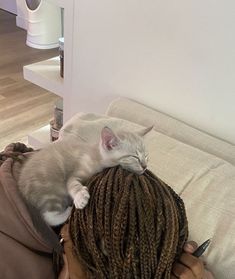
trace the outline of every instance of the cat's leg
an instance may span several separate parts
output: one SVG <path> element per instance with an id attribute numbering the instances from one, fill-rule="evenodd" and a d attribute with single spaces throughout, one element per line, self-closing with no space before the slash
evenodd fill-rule
<path id="1" fill-rule="evenodd" d="M 90 197 L 87 187 L 83 186 L 77 177 L 70 177 L 67 182 L 67 185 L 68 191 L 71 197 L 72 197 L 76 208 L 81 209 L 83 209 L 87 204 Z"/>
<path id="2" fill-rule="evenodd" d="M 46 211 L 42 214 L 45 221 L 51 226 L 56 226 L 62 224 L 67 220 L 70 215 L 72 207 L 70 205 L 64 212 L 52 211 Z"/>
<path id="3" fill-rule="evenodd" d="M 51 226 L 56 226 L 62 224 L 67 220 L 70 215 L 72 208 L 71 199 L 68 195 L 67 191 L 64 188 L 62 192 L 59 192 L 57 188 L 55 192 L 55 193 L 46 195 L 42 198 L 38 200 L 37 208 L 39 209 L 42 216 L 45 221 Z M 59 184 L 58 182 L 57 187 Z"/>

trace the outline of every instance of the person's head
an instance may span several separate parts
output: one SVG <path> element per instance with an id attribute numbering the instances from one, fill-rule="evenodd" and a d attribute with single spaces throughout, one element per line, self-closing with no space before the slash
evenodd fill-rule
<path id="1" fill-rule="evenodd" d="M 91 278 L 170 278 L 171 269 L 173 263 L 181 253 L 183 245 L 187 239 L 188 233 L 187 221 L 183 202 L 179 196 L 167 185 L 147 170 L 144 174 L 139 176 L 122 169 L 121 167 L 107 169 L 91 178 L 88 184 L 90 199 L 88 205 L 82 210 L 74 208 L 71 214 L 69 225 L 70 227 L 70 234 L 74 247 L 75 254 L 81 263 L 89 272 Z"/>

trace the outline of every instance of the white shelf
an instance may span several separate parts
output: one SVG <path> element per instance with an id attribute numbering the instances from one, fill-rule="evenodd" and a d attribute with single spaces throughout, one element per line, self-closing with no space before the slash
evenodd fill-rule
<path id="1" fill-rule="evenodd" d="M 50 143 L 50 125 L 47 125 L 35 131 L 28 135 L 28 141 L 29 145 L 36 149 L 40 149 L 40 148 L 44 147 Z"/>
<path id="2" fill-rule="evenodd" d="M 60 75 L 60 62 L 59 57 L 56 57 L 36 63 L 30 65 L 24 66 L 23 70 L 25 79 L 43 88 L 54 93 L 59 96 L 63 97 L 64 86 L 63 79 Z"/>

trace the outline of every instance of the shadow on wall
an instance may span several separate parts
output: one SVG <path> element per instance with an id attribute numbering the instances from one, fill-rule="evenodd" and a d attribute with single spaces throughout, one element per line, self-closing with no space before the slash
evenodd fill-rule
<path id="1" fill-rule="evenodd" d="M 11 13 L 16 14 L 17 14 L 17 9 L 16 0 L 0 0 L 0 9 L 2 9 Z"/>

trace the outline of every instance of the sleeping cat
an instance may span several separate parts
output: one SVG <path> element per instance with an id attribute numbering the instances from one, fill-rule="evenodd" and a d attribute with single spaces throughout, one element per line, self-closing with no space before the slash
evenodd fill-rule
<path id="1" fill-rule="evenodd" d="M 38 209 L 45 221 L 51 226 L 56 226 L 65 222 L 70 214 L 72 201 L 74 202 L 76 208 L 83 209 L 89 201 L 89 193 L 87 187 L 83 185 L 92 175 L 101 171 L 105 168 L 121 165 L 125 169 L 129 170 L 138 174 L 142 174 L 147 167 L 147 156 L 143 140 L 143 136 L 147 134 L 153 127 L 147 128 L 141 132 L 137 133 L 122 131 L 115 133 L 108 127 L 104 127 L 101 132 L 100 140 L 97 144 L 79 143 L 73 138 L 68 138 L 53 143 L 41 150 L 35 153 L 28 160 L 23 167 L 19 179 L 19 189 L 27 203 Z"/>

